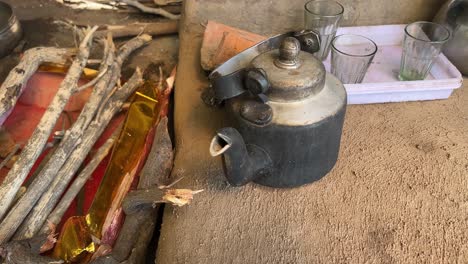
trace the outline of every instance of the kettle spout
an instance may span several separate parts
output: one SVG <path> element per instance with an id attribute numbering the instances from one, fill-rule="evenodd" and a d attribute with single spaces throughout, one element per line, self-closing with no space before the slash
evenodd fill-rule
<path id="1" fill-rule="evenodd" d="M 244 185 L 258 177 L 268 174 L 270 172 L 272 163 L 268 154 L 260 147 L 253 145 L 246 145 L 240 133 L 236 129 L 229 127 L 218 130 L 216 135 L 213 138 L 210 145 L 210 153 L 213 157 L 221 155 L 223 156 L 223 168 L 229 183 L 236 186 Z"/>
<path id="2" fill-rule="evenodd" d="M 215 157 L 223 154 L 232 147 L 232 138 L 227 135 L 220 132 L 218 132 L 216 136 L 214 136 L 211 142 L 210 147 L 210 152 L 211 156 Z M 242 142 L 243 144 L 243 141 L 241 137 Z"/>

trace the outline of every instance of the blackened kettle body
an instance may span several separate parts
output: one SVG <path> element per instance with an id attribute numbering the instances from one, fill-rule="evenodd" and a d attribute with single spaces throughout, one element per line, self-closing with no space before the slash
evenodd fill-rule
<path id="1" fill-rule="evenodd" d="M 323 64 L 309 52 L 318 48 L 318 36 L 310 32 L 302 32 L 301 34 L 281 35 L 260 44 L 256 48 L 259 54 L 250 61 L 246 67 L 224 76 L 216 70 L 209 76 L 219 98 L 225 101 L 225 106 L 233 119 L 235 126 L 219 129 L 210 144 L 210 152 L 212 156 L 222 155 L 225 174 L 230 184 L 238 186 L 252 181 L 259 184 L 274 187 L 295 187 L 318 180 L 327 174 L 334 167 L 338 156 L 347 100 L 345 88 L 339 80 L 326 72 Z"/>

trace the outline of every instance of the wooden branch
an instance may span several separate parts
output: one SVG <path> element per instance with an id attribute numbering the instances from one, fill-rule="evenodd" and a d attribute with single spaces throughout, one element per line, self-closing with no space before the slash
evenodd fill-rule
<path id="1" fill-rule="evenodd" d="M 43 234 L 50 232 L 50 224 L 55 225 L 59 224 L 64 214 L 69 207 L 72 202 L 83 187 L 92 174 L 96 168 L 108 154 L 112 148 L 114 144 L 117 139 L 121 129 L 117 128 L 112 135 L 107 140 L 98 150 L 91 160 L 75 179 L 66 192 L 58 204 L 49 216 L 47 220 L 48 224 L 43 225 L 42 230 L 38 233 Z"/>
<path id="2" fill-rule="evenodd" d="M 32 237 L 42 225 L 43 223 L 35 224 L 38 220 L 40 215 L 44 209 L 44 195 L 57 173 L 67 160 L 69 156 L 79 143 L 81 138 L 98 110 L 103 99 L 107 94 L 108 81 L 110 80 L 111 74 L 107 74 L 99 80 L 78 118 L 69 130 L 65 134 L 63 138 L 44 167 L 32 182 L 27 192 L 11 211 L 9 215 L 12 215 L 9 221 L 24 221 L 21 226 L 16 232 L 15 239 L 24 239 Z M 115 48 L 110 36 L 106 41 L 103 61 L 100 67 L 101 72 L 108 68 L 114 61 L 114 56 Z"/>
<path id="3" fill-rule="evenodd" d="M 118 113 L 125 100 L 143 83 L 140 70 L 137 68 L 136 72 L 133 75 L 109 100 L 100 115 L 96 117 L 87 129 L 85 134 L 81 137 L 81 142 L 73 152 L 58 173 L 56 178 L 49 187 L 46 193 L 44 193 L 36 207 L 41 209 L 41 214 L 37 214 L 33 221 L 28 228 L 31 232 L 29 234 L 35 235 L 40 228 L 44 225 L 49 214 L 55 206 L 76 172 L 79 168 L 94 144 L 105 129 L 116 113 Z"/>
<path id="4" fill-rule="evenodd" d="M 76 9 L 97 10 L 102 10 L 107 9 L 114 10 L 118 8 L 114 5 L 110 3 L 101 3 L 97 1 L 87 0 L 54 0 L 56 1 L 71 8 Z"/>
<path id="5" fill-rule="evenodd" d="M 45 62 L 55 63 L 59 63 L 63 64 L 70 60 L 72 56 L 76 54 L 75 49 L 69 49 L 50 47 L 38 47 L 27 50 L 24 54 L 19 64 L 14 68 L 10 72 L 0 88 L 0 119 L 5 119 L 16 103 L 31 76 L 35 73 L 40 65 Z"/>
<path id="6" fill-rule="evenodd" d="M 38 125 L 15 163 L 0 187 L 0 219 L 6 215 L 7 209 L 11 204 L 18 190 L 43 149 L 51 132 L 54 127 L 56 122 L 77 85 L 79 79 L 86 64 L 92 43 L 92 36 L 96 28 L 90 30 L 80 45 L 79 52 L 77 56 L 74 60 L 67 74 L 61 84 L 57 92 L 49 106 L 45 112 Z M 8 222 L 2 221 L 0 228 L 0 244 L 2 244 L 12 236 L 19 222 Z"/>
<path id="7" fill-rule="evenodd" d="M 137 23 L 126 25 L 108 25 L 104 27 L 104 29 L 96 32 L 96 36 L 102 36 L 110 32 L 115 38 L 124 37 L 130 37 L 139 35 L 144 34 L 155 36 L 171 34 L 174 34 L 178 32 L 178 20 L 168 20 L 168 21 L 149 23 Z"/>
<path id="8" fill-rule="evenodd" d="M 109 84 L 109 89 L 115 89 L 115 84 L 120 80 L 121 74 L 121 68 L 124 61 L 132 52 L 147 44 L 152 40 L 152 36 L 145 34 L 136 37 L 130 40 L 121 47 L 120 47 L 116 61 L 113 66 L 113 69 L 111 69 L 112 75 Z"/>
<path id="9" fill-rule="evenodd" d="M 153 14 L 158 15 L 165 17 L 169 19 L 179 19 L 181 15 L 175 15 L 161 8 L 154 8 L 146 6 L 135 0 L 120 0 L 118 1 L 139 9 L 141 11 L 145 13 Z"/>
<path id="10" fill-rule="evenodd" d="M 156 5 L 160 5 L 162 6 L 170 4 L 179 3 L 183 2 L 181 1 L 183 0 L 153 0 L 153 1 Z"/>

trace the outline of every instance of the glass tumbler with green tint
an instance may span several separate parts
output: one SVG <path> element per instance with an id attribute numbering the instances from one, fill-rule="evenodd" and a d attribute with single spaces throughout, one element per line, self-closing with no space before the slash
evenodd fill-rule
<path id="1" fill-rule="evenodd" d="M 329 54 L 331 42 L 335 36 L 341 19 L 343 15 L 344 9 L 340 3 L 330 0 L 313 0 L 306 3 L 304 7 L 304 23 L 305 29 L 310 29 L 319 33 L 321 39 L 320 50 L 313 55 L 320 60 L 325 60 Z"/>
<path id="2" fill-rule="evenodd" d="M 406 26 L 403 44 L 403 50 L 400 67 L 399 79 L 403 81 L 416 80 L 424 80 L 427 76 L 434 62 L 439 55 L 443 46 L 450 39 L 450 32 L 445 26 L 431 22 L 416 22 Z"/>

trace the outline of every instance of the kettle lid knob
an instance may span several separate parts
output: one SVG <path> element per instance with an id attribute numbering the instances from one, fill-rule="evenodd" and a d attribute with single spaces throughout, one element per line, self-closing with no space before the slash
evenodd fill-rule
<path id="1" fill-rule="evenodd" d="M 300 65 L 298 58 L 299 53 L 301 49 L 300 42 L 296 38 L 292 37 L 286 37 L 281 43 L 279 49 L 279 56 L 274 62 L 277 67 L 285 69 L 294 69 L 299 67 Z"/>

